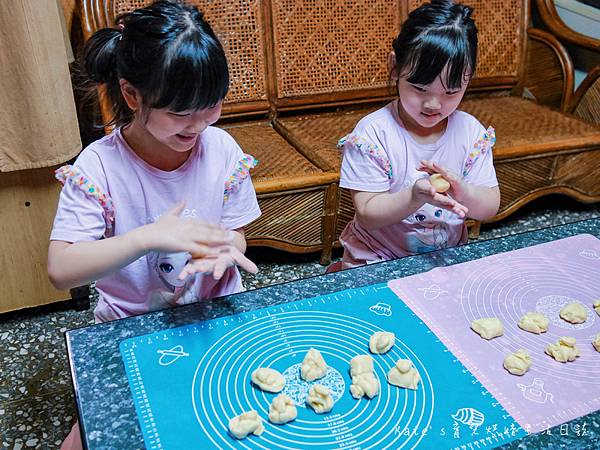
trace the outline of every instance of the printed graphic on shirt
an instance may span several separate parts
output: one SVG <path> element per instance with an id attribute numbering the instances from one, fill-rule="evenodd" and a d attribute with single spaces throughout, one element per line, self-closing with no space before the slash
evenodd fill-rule
<path id="1" fill-rule="evenodd" d="M 408 233 L 406 237 L 407 249 L 414 253 L 422 253 L 447 248 L 448 244 L 448 226 L 447 222 L 450 218 L 451 213 L 446 210 L 430 204 L 424 204 L 421 208 L 404 220 L 412 225 L 414 231 Z"/>
<path id="2" fill-rule="evenodd" d="M 174 252 L 170 253 L 154 252 L 148 255 L 148 260 L 157 276 L 163 284 L 165 289 L 161 290 L 156 290 L 150 293 L 150 302 L 151 310 L 163 309 L 169 306 L 189 304 L 197 301 L 198 299 L 194 288 L 196 276 L 189 276 L 184 280 L 178 279 L 178 276 L 191 258 L 190 252 Z"/>

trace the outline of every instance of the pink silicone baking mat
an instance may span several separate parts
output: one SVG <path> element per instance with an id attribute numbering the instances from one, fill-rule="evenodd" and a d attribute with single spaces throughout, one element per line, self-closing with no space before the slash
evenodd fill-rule
<path id="1" fill-rule="evenodd" d="M 596 410 L 600 407 L 600 355 L 590 343 L 600 331 L 600 318 L 593 308 L 593 301 L 600 299 L 600 240 L 590 235 L 578 235 L 573 237 L 488 257 L 452 266 L 437 268 L 425 273 L 390 281 L 389 286 L 429 327 L 455 355 L 495 397 L 522 427 L 529 432 L 538 432 Z M 581 355 L 575 362 L 559 363 L 544 353 L 545 347 L 562 336 L 576 337 Z M 523 376 L 512 376 L 502 367 L 504 356 L 520 348 L 527 348 L 532 356 L 532 368 Z M 488 341 L 481 338 L 469 328 L 471 321 L 484 317 L 499 317 L 504 325 L 504 335 Z M 517 324 L 522 315 L 529 311 L 543 312 L 550 320 L 549 331 L 538 335 L 521 330 Z M 586 323 L 574 325 L 566 322 L 559 317 L 559 311 L 564 305 L 576 301 L 582 303 L 587 311 Z"/>

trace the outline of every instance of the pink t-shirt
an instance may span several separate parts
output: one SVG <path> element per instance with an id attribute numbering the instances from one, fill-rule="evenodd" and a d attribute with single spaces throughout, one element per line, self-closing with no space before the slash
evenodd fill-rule
<path id="1" fill-rule="evenodd" d="M 219 128 L 209 126 L 201 135 L 196 146 L 185 163 L 174 171 L 163 171 L 151 166 L 137 156 L 124 139 L 119 129 L 88 146 L 79 156 L 73 166 L 65 166 L 57 171 L 57 177 L 64 183 L 50 239 L 71 242 L 92 241 L 124 233 L 157 220 L 181 200 L 185 200 L 185 208 L 181 215 L 220 225 L 227 229 L 235 229 L 243 227 L 261 215 L 253 186 L 248 173 L 255 162 L 253 157 L 245 155 L 231 136 Z M 101 322 L 143 313 L 177 304 L 183 304 L 236 292 L 242 289 L 240 275 L 236 267 L 229 269 L 220 281 L 215 281 L 211 275 L 196 274 L 183 281 L 177 280 L 177 276 L 189 258 L 189 253 L 166 253 L 150 252 L 122 269 L 97 281 L 96 285 L 100 298 L 95 313 L 96 321 Z"/>
<path id="2" fill-rule="evenodd" d="M 413 139 L 404 126 L 397 112 L 397 99 L 384 107 L 364 117 L 350 134 L 340 140 L 339 147 L 343 152 L 340 186 L 352 190 L 367 192 L 395 192 L 411 188 L 417 179 L 429 176 L 424 172 L 417 171 L 422 159 L 432 160 L 462 176 L 468 182 L 478 186 L 493 187 L 498 185 L 493 164 L 492 147 L 495 141 L 493 128 L 486 130 L 473 116 L 461 111 L 456 111 L 449 116 L 445 133 L 434 144 L 420 144 Z M 399 223 L 373 230 L 366 230 L 354 218 L 345 228 L 340 238 L 345 250 L 344 259 L 349 265 L 385 260 L 455 246 L 467 241 L 465 221 L 452 212 L 427 203 L 423 207 Z"/>

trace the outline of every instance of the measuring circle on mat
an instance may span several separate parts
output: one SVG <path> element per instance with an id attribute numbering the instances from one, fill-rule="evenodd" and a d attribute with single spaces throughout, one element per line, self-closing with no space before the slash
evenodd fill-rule
<path id="1" fill-rule="evenodd" d="M 223 448 L 304 448 L 348 445 L 375 449 L 390 445 L 395 448 L 413 448 L 424 438 L 420 433 L 409 436 L 398 433 L 396 426 L 400 424 L 407 429 L 427 429 L 432 419 L 435 401 L 433 388 L 427 368 L 403 341 L 397 338 L 395 346 L 386 355 L 373 355 L 374 372 L 380 383 L 379 395 L 370 400 L 352 398 L 350 392 L 349 362 L 355 356 L 368 353 L 369 338 L 374 332 L 384 330 L 364 320 L 338 313 L 319 311 L 289 311 L 260 317 L 225 334 L 208 349 L 198 364 L 193 379 L 191 396 L 196 419 L 214 445 Z M 298 418 L 286 425 L 273 425 L 267 421 L 270 403 L 277 394 L 263 392 L 251 384 L 251 372 L 260 367 L 270 367 L 284 374 L 287 383 L 283 391 L 297 402 Z M 227 432 L 229 419 L 251 409 L 257 410 L 266 428 L 259 439 L 234 440 Z M 385 375 L 398 359 L 410 359 L 421 376 L 421 382 L 416 392 L 388 385 Z M 299 366 L 311 346 L 320 351 L 329 367 L 326 377 L 309 383 L 299 377 Z M 314 384 L 323 384 L 330 388 L 335 402 L 333 410 L 326 414 L 317 414 L 303 404 L 309 388 Z"/>
<path id="2" fill-rule="evenodd" d="M 505 264 L 489 264 L 469 273 L 461 289 L 460 298 L 463 312 L 468 321 L 484 317 L 499 317 L 504 325 L 504 336 L 488 341 L 490 346 L 503 353 L 513 352 L 523 347 L 530 351 L 533 363 L 530 371 L 563 379 L 568 376 L 569 380 L 600 385 L 600 357 L 590 344 L 597 333 L 597 316 L 591 305 L 600 295 L 600 281 L 598 277 L 598 269 L 586 258 L 561 258 L 558 265 L 554 259 L 521 254 L 505 254 Z M 575 362 L 566 364 L 557 362 L 543 352 L 546 346 L 557 341 L 562 335 L 575 337 L 582 354 Z M 517 325 L 521 317 L 528 311 L 540 312 L 547 316 L 550 321 L 548 332 L 537 335 L 521 330 Z M 584 324 L 570 324 L 559 317 L 560 310 L 569 303 L 581 302 L 588 313 Z"/>

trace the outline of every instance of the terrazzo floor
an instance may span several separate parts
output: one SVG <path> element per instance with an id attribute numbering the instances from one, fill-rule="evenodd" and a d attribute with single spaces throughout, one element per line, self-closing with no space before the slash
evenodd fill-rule
<path id="1" fill-rule="evenodd" d="M 58 448 L 70 429 L 76 415 L 63 335 L 66 330 L 94 323 L 92 309 L 84 311 L 74 311 L 69 304 L 58 304 L 26 311 L 0 315 L 0 444 L 2 448 L 17 449 L 29 448 L 48 449 Z M 478 241 L 581 220 L 600 217 L 600 205 L 582 205 L 561 196 L 551 196 L 534 202 L 500 223 L 484 226 Z M 243 275 L 247 290 L 321 274 L 326 269 L 318 263 L 318 254 L 295 255 L 262 248 L 249 250 L 247 255 L 259 265 L 260 271 L 256 276 Z M 333 257 L 340 257 L 339 250 Z"/>

